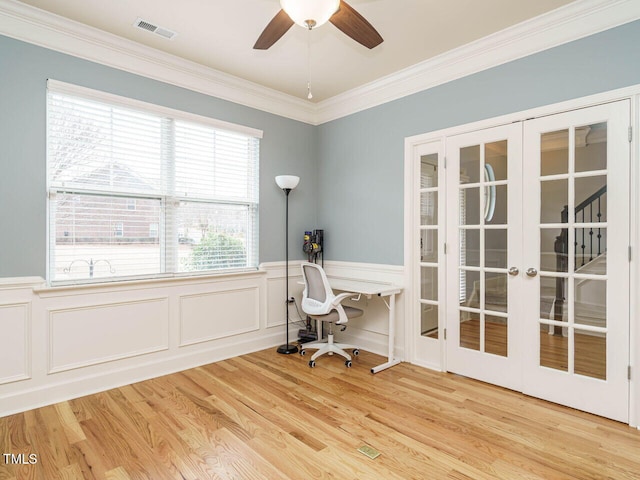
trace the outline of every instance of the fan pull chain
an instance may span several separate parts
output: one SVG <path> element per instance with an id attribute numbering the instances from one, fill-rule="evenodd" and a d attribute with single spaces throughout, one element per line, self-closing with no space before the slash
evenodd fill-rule
<path id="1" fill-rule="evenodd" d="M 311 38 L 312 24 L 308 23 L 308 51 L 307 74 L 308 79 L 307 84 L 307 96 L 308 100 L 312 100 L 313 96 L 311 89 Z"/>

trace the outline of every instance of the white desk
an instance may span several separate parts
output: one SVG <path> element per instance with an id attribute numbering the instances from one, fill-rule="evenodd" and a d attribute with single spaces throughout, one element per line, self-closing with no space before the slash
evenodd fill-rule
<path id="1" fill-rule="evenodd" d="M 389 283 L 376 282 L 343 278 L 339 277 L 327 276 L 332 289 L 364 295 L 368 298 L 372 296 L 380 296 L 389 310 L 388 321 L 388 361 L 371 369 L 371 373 L 376 373 L 400 363 L 400 360 L 396 359 L 394 351 L 395 347 L 395 328 L 396 318 L 395 305 L 396 295 L 402 292 L 402 288 Z M 388 303 L 384 298 L 388 297 Z"/>

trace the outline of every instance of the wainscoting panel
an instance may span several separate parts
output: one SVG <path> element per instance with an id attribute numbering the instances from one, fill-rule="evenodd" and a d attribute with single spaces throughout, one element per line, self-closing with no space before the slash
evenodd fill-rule
<path id="1" fill-rule="evenodd" d="M 268 298 L 267 327 L 271 327 L 284 326 L 286 322 L 286 315 L 285 302 L 286 298 L 285 285 L 284 268 L 283 268 L 267 279 Z M 302 280 L 299 264 L 297 262 L 295 270 L 290 266 L 290 271 L 292 275 L 289 278 L 289 296 L 293 296 L 297 305 L 290 304 L 289 307 L 290 321 L 299 321 L 300 319 L 298 312 L 303 315 L 300 306 L 303 287 L 300 283 Z M 298 328 L 296 326 L 296 333 Z"/>
<path id="2" fill-rule="evenodd" d="M 54 310 L 49 310 L 49 373 L 55 373 L 158 351 L 168 349 L 168 297 L 143 300 Z"/>
<path id="3" fill-rule="evenodd" d="M 20 304 L 0 304 L 0 384 L 8 383 L 30 378 L 30 371 L 31 317 L 31 303 L 22 303 Z"/>
<path id="4" fill-rule="evenodd" d="M 254 331 L 259 329 L 260 308 L 260 289 L 256 286 L 245 288 L 190 295 L 180 296 L 180 346 L 184 346 Z"/>
<path id="5" fill-rule="evenodd" d="M 39 277 L 0 279 L 0 417 L 19 412 L 264 349 L 274 349 L 285 341 L 285 262 L 262 264 L 258 271 L 166 279 L 50 287 Z M 387 344 L 387 309 L 378 297 L 359 304 L 368 310 L 361 323 L 353 321 L 344 333 L 366 350 L 384 354 Z M 335 262 L 325 262 L 329 273 L 339 276 L 397 283 L 403 278 L 401 267 Z M 290 305 L 290 339 L 297 340 L 302 285 L 299 260 L 289 263 L 289 291 L 297 305 Z M 401 294 L 397 303 L 397 355 L 402 356 L 403 305 Z"/>

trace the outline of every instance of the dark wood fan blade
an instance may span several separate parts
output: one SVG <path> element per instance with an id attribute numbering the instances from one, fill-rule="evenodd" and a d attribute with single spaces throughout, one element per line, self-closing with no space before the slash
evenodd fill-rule
<path id="1" fill-rule="evenodd" d="M 256 49 L 265 50 L 269 48 L 283 36 L 291 27 L 294 23 L 286 13 L 284 10 L 280 10 L 266 27 L 256 42 L 253 48 Z"/>
<path id="2" fill-rule="evenodd" d="M 368 48 L 371 49 L 383 42 L 383 39 L 373 26 L 361 15 L 344 1 L 341 0 L 339 10 L 330 18 L 330 22 L 348 36 Z"/>

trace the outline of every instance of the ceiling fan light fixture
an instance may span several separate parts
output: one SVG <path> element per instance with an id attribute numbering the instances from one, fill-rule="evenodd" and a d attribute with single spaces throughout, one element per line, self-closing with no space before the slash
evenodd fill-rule
<path id="1" fill-rule="evenodd" d="M 340 0 L 280 0 L 280 4 L 282 8 L 296 24 L 306 28 L 313 28 L 318 27 L 327 22 L 338 9 L 340 5 Z"/>

